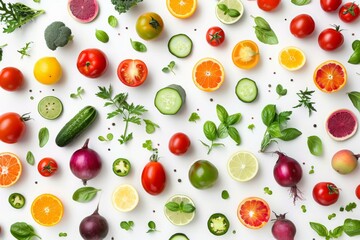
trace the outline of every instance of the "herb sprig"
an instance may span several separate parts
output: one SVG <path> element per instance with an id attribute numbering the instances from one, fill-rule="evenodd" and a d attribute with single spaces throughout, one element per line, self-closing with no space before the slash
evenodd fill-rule
<path id="1" fill-rule="evenodd" d="M 34 42 L 29 42 L 25 43 L 25 46 L 18 50 L 16 51 L 21 54 L 21 58 L 22 60 L 24 56 L 30 56 L 29 52 L 30 48 L 30 45 Z"/>
<path id="2" fill-rule="evenodd" d="M 80 86 L 79 86 L 76 91 L 76 93 L 72 93 L 71 92 L 70 97 L 74 99 L 80 98 L 81 99 L 83 98 L 81 97 L 85 92 L 85 90 Z"/>
<path id="3" fill-rule="evenodd" d="M 258 40 L 263 43 L 271 45 L 274 45 L 279 43 L 277 36 L 270 26 L 269 24 L 264 18 L 257 16 L 258 17 L 253 17 L 256 25 L 254 26 L 255 32 L 255 34 Z"/>
<path id="4" fill-rule="evenodd" d="M 176 64 L 175 65 L 175 61 L 171 61 L 166 67 L 162 68 L 162 72 L 167 73 L 172 72 L 175 76 L 175 74 L 174 70 L 173 70 Z"/>
<path id="5" fill-rule="evenodd" d="M 132 221 L 124 221 L 120 222 L 120 227 L 125 230 L 128 231 L 129 231 L 133 230 L 134 224 L 134 222 Z"/>
<path id="6" fill-rule="evenodd" d="M 313 110 L 315 112 L 317 111 L 314 106 L 315 102 L 312 102 L 311 98 L 313 93 L 316 91 L 312 90 L 314 91 L 309 91 L 307 87 L 304 91 L 302 90 L 301 90 L 297 93 L 296 93 L 300 99 L 297 101 L 300 103 L 292 108 L 297 108 L 303 106 L 308 109 L 309 115 L 310 116 Z"/>
<path id="7" fill-rule="evenodd" d="M 3 55 L 3 48 L 7 46 L 9 44 L 3 44 L 5 45 L 1 45 L 0 48 L 0 63 L 2 61 Z"/>
<path id="8" fill-rule="evenodd" d="M 195 211 L 196 209 L 194 205 L 190 203 L 184 203 L 182 200 L 180 203 L 169 201 L 171 202 L 166 203 L 165 206 L 167 209 L 173 212 L 178 212 L 191 213 Z"/>

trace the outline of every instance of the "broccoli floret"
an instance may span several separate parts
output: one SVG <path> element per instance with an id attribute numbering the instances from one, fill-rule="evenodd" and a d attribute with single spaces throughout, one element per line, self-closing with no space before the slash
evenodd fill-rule
<path id="1" fill-rule="evenodd" d="M 49 49 L 53 50 L 54 51 L 58 47 L 63 47 L 72 39 L 72 35 L 71 29 L 67 27 L 64 23 L 59 21 L 54 21 L 56 22 L 51 23 L 45 30 L 44 34 L 46 43 Z"/>

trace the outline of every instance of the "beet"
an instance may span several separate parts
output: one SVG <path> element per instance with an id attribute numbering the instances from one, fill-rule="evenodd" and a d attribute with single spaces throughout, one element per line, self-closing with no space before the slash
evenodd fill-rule
<path id="1" fill-rule="evenodd" d="M 285 218 L 285 215 L 287 214 L 283 214 L 277 215 L 275 212 L 276 219 L 272 227 L 272 234 L 275 238 L 277 240 L 294 240 L 294 238 L 296 234 L 296 227 L 293 222 Z"/>

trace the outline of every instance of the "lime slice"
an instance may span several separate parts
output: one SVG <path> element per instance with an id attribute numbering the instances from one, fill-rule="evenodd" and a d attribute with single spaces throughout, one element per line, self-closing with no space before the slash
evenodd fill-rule
<path id="1" fill-rule="evenodd" d="M 233 24 L 237 22 L 243 15 L 244 9 L 242 2 L 239 0 L 220 0 L 217 4 L 215 8 L 216 17 L 220 20 L 219 21 L 225 24 Z M 233 17 L 234 16 L 234 10 L 241 14 L 239 16 Z M 229 11 L 230 9 L 230 13 L 229 15 Z M 225 5 L 226 7 L 223 6 Z"/>
<path id="2" fill-rule="evenodd" d="M 115 209 L 122 212 L 129 212 L 133 210 L 138 204 L 139 200 L 139 196 L 136 189 L 132 186 L 128 184 L 124 184 L 119 186 L 114 190 L 114 191 L 112 195 L 112 203 Z"/>
<path id="3" fill-rule="evenodd" d="M 173 211 L 169 210 L 165 205 L 164 210 L 165 215 L 170 222 L 175 225 L 180 226 L 185 225 L 191 222 L 195 216 L 195 211 L 188 213 L 180 210 L 176 211 Z M 185 195 L 177 194 L 168 199 L 167 203 L 176 203 L 180 206 L 181 205 L 190 204 L 194 206 L 195 206 L 193 201 L 192 200 L 192 199 Z"/>
<path id="4" fill-rule="evenodd" d="M 38 111 L 40 115 L 44 118 L 49 120 L 53 120 L 59 117 L 61 114 L 63 110 L 63 105 L 61 101 L 56 97 L 52 96 L 47 96 L 40 100 L 40 101 L 38 104 Z"/>
<path id="5" fill-rule="evenodd" d="M 258 162 L 256 158 L 252 153 L 245 151 L 240 151 L 235 153 L 230 157 L 230 158 L 227 165 L 228 172 L 231 177 L 235 180 L 241 182 L 249 181 L 250 180 L 254 177 L 255 177 L 258 171 Z"/>

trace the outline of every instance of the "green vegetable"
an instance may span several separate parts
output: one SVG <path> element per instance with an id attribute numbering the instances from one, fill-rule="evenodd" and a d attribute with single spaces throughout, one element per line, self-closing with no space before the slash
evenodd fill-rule
<path id="1" fill-rule="evenodd" d="M 101 191 L 101 189 L 97 189 L 93 187 L 82 187 L 78 189 L 73 193 L 72 198 L 73 200 L 78 202 L 85 203 L 89 202 L 95 198 L 97 194 L 97 192 Z"/>
<path id="2" fill-rule="evenodd" d="M 104 43 L 107 43 L 109 41 L 109 37 L 107 33 L 105 31 L 96 29 L 95 34 L 96 38 L 100 41 Z"/>
<path id="3" fill-rule="evenodd" d="M 38 134 L 39 144 L 39 145 L 41 148 L 45 146 L 47 143 L 49 139 L 49 130 L 45 127 L 44 127 L 40 129 Z"/>
<path id="4" fill-rule="evenodd" d="M 35 163 L 35 159 L 33 153 L 30 151 L 28 151 L 26 157 L 26 159 L 27 163 L 33 166 Z"/>
<path id="5" fill-rule="evenodd" d="M 345 206 L 345 210 L 348 212 L 349 212 L 356 208 L 357 206 L 357 204 L 355 202 L 351 202 Z"/>
<path id="6" fill-rule="evenodd" d="M 235 9 L 229 8 L 228 8 L 226 4 L 217 4 L 217 6 L 222 12 L 223 10 L 224 15 L 228 15 L 233 18 L 239 17 L 240 16 L 240 12 Z"/>
<path id="7" fill-rule="evenodd" d="M 135 105 L 132 103 L 127 102 L 128 93 L 121 93 L 114 96 L 113 95 L 111 84 L 107 90 L 105 87 L 98 87 L 100 91 L 95 95 L 100 98 L 106 100 L 105 107 L 112 106 L 116 108 L 116 110 L 111 112 L 107 114 L 107 118 L 109 119 L 117 116 L 121 116 L 125 124 L 124 132 L 123 133 L 118 140 L 120 144 L 124 144 L 130 141 L 133 137 L 132 133 L 128 133 L 128 124 L 133 123 L 141 126 L 141 115 L 147 111 L 144 106 L 140 105 Z"/>
<path id="8" fill-rule="evenodd" d="M 332 238 L 338 238 L 342 235 L 343 231 L 343 226 L 339 226 L 333 229 L 334 230 L 329 230 L 322 224 L 314 222 L 309 222 L 310 226 L 320 237 L 324 237 L 327 240 L 331 239 Z"/>
<path id="9" fill-rule="evenodd" d="M 35 232 L 34 228 L 30 225 L 24 222 L 17 222 L 13 224 L 12 224 L 10 228 L 10 232 L 14 238 L 15 237 L 18 240 L 29 240 L 33 238 L 34 237 L 41 239 L 41 237 L 35 233 Z"/>
<path id="10" fill-rule="evenodd" d="M 132 221 L 124 221 L 120 222 L 120 227 L 125 230 L 127 231 L 132 230 L 133 226 L 134 226 L 134 222 Z"/>
<path id="11" fill-rule="evenodd" d="M 322 142 L 320 138 L 317 136 L 309 136 L 307 140 L 307 143 L 310 153 L 315 156 L 321 156 L 323 152 Z"/>
<path id="12" fill-rule="evenodd" d="M 354 107 L 360 112 L 360 92 L 354 91 L 347 93 Z"/>
<path id="13" fill-rule="evenodd" d="M 148 224 L 149 230 L 146 232 L 149 233 L 156 232 L 157 231 L 155 222 L 153 221 L 149 221 Z"/>
<path id="14" fill-rule="evenodd" d="M 56 21 L 47 26 L 45 30 L 44 35 L 46 43 L 49 49 L 53 50 L 53 51 L 57 49 L 57 47 L 63 47 L 67 45 L 69 41 L 71 41 L 73 37 L 71 29 L 66 26 L 63 22 L 59 21 Z"/>
<path id="15" fill-rule="evenodd" d="M 59 147 L 63 147 L 70 143 L 72 141 L 82 133 L 93 123 L 97 116 L 97 112 L 95 108 L 91 106 L 86 106 L 77 113 L 73 118 L 69 120 L 59 132 L 56 137 L 55 141 L 56 143 Z"/>
<path id="16" fill-rule="evenodd" d="M 229 220 L 228 219 L 224 214 L 220 213 L 215 213 L 210 216 L 207 223 L 208 228 L 211 233 L 217 236 L 224 235 L 228 230 L 230 226 Z"/>
<path id="17" fill-rule="evenodd" d="M 131 9 L 131 8 L 135 6 L 139 3 L 143 1 L 144 0 L 111 0 L 111 2 L 114 6 L 116 11 L 120 12 L 118 13 L 120 14 L 125 13 Z"/>
<path id="18" fill-rule="evenodd" d="M 146 126 L 145 127 L 146 132 L 149 134 L 151 134 L 155 132 L 156 128 L 160 128 L 159 125 L 158 125 L 150 120 L 147 119 L 143 119 L 143 122 L 144 120 Z"/>
<path id="19" fill-rule="evenodd" d="M 192 51 L 193 43 L 189 36 L 188 36 L 185 34 L 176 34 L 171 37 L 168 42 L 168 49 L 171 54 L 179 58 L 184 58 L 190 55 Z"/>
<path id="20" fill-rule="evenodd" d="M 314 111 L 316 112 L 316 110 L 313 105 L 316 103 L 314 102 L 311 101 L 312 94 L 316 91 L 309 91 L 306 87 L 305 91 L 300 90 L 297 94 L 300 99 L 297 101 L 300 103 L 292 108 L 297 108 L 303 106 L 308 109 L 309 115 L 310 116 L 313 110 Z"/>
<path id="21" fill-rule="evenodd" d="M 150 140 L 146 140 L 142 145 L 142 147 L 150 151 L 153 151 L 152 141 Z"/>
<path id="22" fill-rule="evenodd" d="M 4 33 L 10 33 L 21 27 L 27 23 L 33 20 L 45 12 L 44 10 L 39 10 L 33 9 L 24 4 L 19 2 L 17 3 L 7 3 L 7 4 L 2 0 L 0 0 L 0 22 L 1 22 L 6 26 L 2 29 Z"/>
<path id="23" fill-rule="evenodd" d="M 360 40 L 354 40 L 352 44 L 352 48 L 354 52 L 352 54 L 349 58 L 348 63 L 355 64 L 359 64 L 360 62 Z"/>
<path id="24" fill-rule="evenodd" d="M 70 97 L 74 99 L 78 98 L 82 99 L 81 95 L 83 95 L 85 91 L 81 86 L 77 88 L 77 92 L 76 93 L 72 93 L 71 92 Z"/>
<path id="25" fill-rule="evenodd" d="M 25 198 L 22 194 L 18 193 L 13 193 L 9 196 L 8 200 L 11 206 L 15 208 L 16 209 L 21 209 L 25 204 Z"/>
<path id="26" fill-rule="evenodd" d="M 200 117 L 197 112 L 192 112 L 188 120 L 190 122 L 197 122 L 195 121 L 200 120 Z"/>
<path id="27" fill-rule="evenodd" d="M 117 27 L 118 23 L 118 21 L 116 17 L 112 15 L 111 14 L 108 18 L 108 24 L 112 27 L 114 28 Z"/>
<path id="28" fill-rule="evenodd" d="M 120 177 L 126 176 L 128 175 L 131 169 L 131 166 L 130 161 L 124 158 L 117 158 L 113 163 L 112 167 L 113 171 L 117 176 L 122 176 Z"/>
<path id="29" fill-rule="evenodd" d="M 31 42 L 27 42 L 24 47 L 23 47 L 19 50 L 16 51 L 21 54 L 21 58 L 22 60 L 24 56 L 30 56 L 30 54 L 28 52 L 30 48 L 30 45 L 33 43 Z"/>
<path id="30" fill-rule="evenodd" d="M 101 141 L 112 141 L 113 139 L 113 134 L 112 133 L 108 133 L 105 137 L 103 136 L 98 136 L 98 140 Z"/>
<path id="31" fill-rule="evenodd" d="M 258 16 L 259 17 L 254 17 L 254 21 L 256 25 L 257 26 L 254 26 L 256 36 L 260 42 L 264 42 L 262 43 L 273 45 L 278 44 L 278 39 L 275 33 L 272 29 L 267 21 L 263 18 Z"/>
<path id="32" fill-rule="evenodd" d="M 301 6 L 309 4 L 311 1 L 312 0 L 291 0 L 292 3 L 298 6 Z"/>
<path id="33" fill-rule="evenodd" d="M 3 57 L 3 48 L 7 46 L 7 44 L 3 44 L 5 45 L 1 45 L 0 48 L 0 63 L 2 61 Z"/>
<path id="34" fill-rule="evenodd" d="M 165 115 L 174 115 L 179 112 L 183 105 L 184 105 L 186 98 L 186 92 L 180 85 L 174 84 L 169 85 L 169 86 L 162 88 L 156 93 L 154 101 L 155 106 L 159 111 L 161 113 Z"/>
<path id="35" fill-rule="evenodd" d="M 280 84 L 279 83 L 276 87 L 276 93 L 280 96 L 278 97 L 285 96 L 287 93 L 287 89 L 283 88 L 284 87 Z"/>
<path id="36" fill-rule="evenodd" d="M 175 76 L 175 72 L 173 70 L 175 66 L 175 61 L 171 61 L 167 66 L 162 69 L 162 72 L 167 73 L 172 72 Z"/>
<path id="37" fill-rule="evenodd" d="M 225 199 L 229 199 L 230 195 L 229 197 L 229 194 L 227 190 L 223 190 L 221 194 L 222 199 L 227 200 Z"/>
<path id="38" fill-rule="evenodd" d="M 133 49 L 139 52 L 145 52 L 147 51 L 147 47 L 145 46 L 146 45 L 138 41 L 133 41 L 130 37 L 131 46 L 132 44 Z"/>
<path id="39" fill-rule="evenodd" d="M 59 235 L 59 237 L 67 237 L 67 233 L 65 232 L 61 232 L 57 235 Z"/>
<path id="40" fill-rule="evenodd" d="M 195 211 L 196 209 L 194 205 L 190 203 L 184 203 L 183 201 L 179 203 L 181 204 L 174 202 L 169 202 L 165 204 L 165 207 L 169 210 L 173 212 L 178 212 L 191 213 Z"/>
<path id="41" fill-rule="evenodd" d="M 360 220 L 352 219 L 348 218 L 344 220 L 343 229 L 344 233 L 351 237 L 354 236 L 360 235 Z"/>

